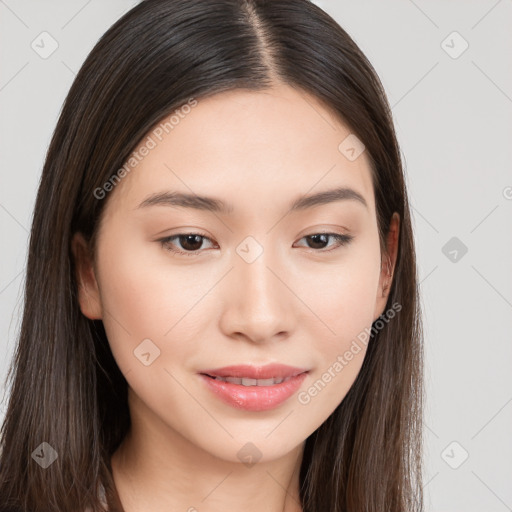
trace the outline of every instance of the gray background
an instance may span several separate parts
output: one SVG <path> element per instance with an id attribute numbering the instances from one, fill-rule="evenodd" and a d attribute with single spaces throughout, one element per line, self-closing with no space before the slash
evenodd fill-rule
<path id="1" fill-rule="evenodd" d="M 512 66 L 512 0 L 361 1 L 321 0 L 315 2 L 331 14 L 362 48 L 381 77 L 391 103 L 406 170 L 417 245 L 425 326 L 427 393 L 425 428 L 425 484 L 427 511 L 501 512 L 512 509 L 512 343 L 512 234 Z M 0 377 L 3 384 L 19 326 L 28 236 L 36 191 L 46 151 L 60 108 L 77 70 L 104 30 L 137 2 L 125 0 L 51 0 L 0 0 L 0 236 L 0 330 L 1 348 Z M 46 30 L 59 46 L 51 55 L 44 59 L 39 54 L 52 48 L 50 36 L 39 36 Z"/>

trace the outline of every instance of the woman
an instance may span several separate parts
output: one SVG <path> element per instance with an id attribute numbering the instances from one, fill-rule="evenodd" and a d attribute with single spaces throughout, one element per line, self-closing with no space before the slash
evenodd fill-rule
<path id="1" fill-rule="evenodd" d="M 348 34 L 327 14 L 307 0 L 144 0 L 106 31 L 84 63 L 68 95 L 48 151 L 36 203 L 30 241 L 23 321 L 12 370 L 12 389 L 1 436 L 0 489 L 3 511 L 67 511 L 260 510 L 295 512 L 421 510 L 422 341 L 413 237 L 400 154 L 386 97 L 375 71 Z"/>

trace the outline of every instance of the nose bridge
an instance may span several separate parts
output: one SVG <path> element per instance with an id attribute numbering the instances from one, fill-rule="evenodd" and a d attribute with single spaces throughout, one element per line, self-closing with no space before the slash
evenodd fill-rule
<path id="1" fill-rule="evenodd" d="M 283 302 L 279 298 L 283 291 L 283 286 L 276 277 L 276 272 L 275 268 L 280 266 L 271 263 L 267 257 L 262 254 L 257 260 L 249 264 L 244 262 L 239 262 L 238 267 L 239 269 L 240 281 L 245 289 L 240 298 L 249 305 L 254 306 L 258 306 L 261 312 L 272 307 Z M 270 269 L 274 269 L 273 273 Z"/>
<path id="2" fill-rule="evenodd" d="M 237 249 L 233 279 L 237 285 L 229 302 L 230 312 L 228 316 L 231 320 L 226 328 L 232 332 L 243 333 L 253 341 L 263 341 L 268 340 L 276 334 L 290 329 L 290 292 L 282 281 L 286 282 L 286 277 L 282 273 L 283 263 L 277 256 L 279 252 L 253 240 L 248 239 L 242 242 Z"/>

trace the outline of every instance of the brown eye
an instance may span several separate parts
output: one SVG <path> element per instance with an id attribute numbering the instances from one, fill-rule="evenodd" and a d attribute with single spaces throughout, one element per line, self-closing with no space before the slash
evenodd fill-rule
<path id="1" fill-rule="evenodd" d="M 353 239 L 354 236 L 335 233 L 316 233 L 318 234 L 309 235 L 302 238 L 308 241 L 308 247 L 312 249 L 317 249 L 322 252 L 327 252 L 335 249 L 341 246 L 346 245 Z M 322 251 L 328 243 L 329 239 L 333 239 L 337 241 L 337 244 L 335 244 L 334 248 L 327 249 L 326 251 Z"/>
<path id="2" fill-rule="evenodd" d="M 194 256 L 200 253 L 205 239 L 211 241 L 209 238 L 202 234 L 198 233 L 181 233 L 179 234 L 170 236 L 159 240 L 159 241 L 164 248 L 169 251 L 177 254 L 190 256 Z M 173 248 L 178 245 L 178 249 Z"/>
<path id="3" fill-rule="evenodd" d="M 179 234 L 170 236 L 159 240 L 162 246 L 168 251 L 179 255 L 194 256 L 201 254 L 203 247 L 204 240 L 212 241 L 206 235 L 198 233 L 181 233 Z M 302 240 L 307 240 L 308 248 L 316 250 L 316 252 L 329 252 L 335 250 L 340 247 L 348 244 L 354 237 L 349 235 L 334 233 L 316 233 L 302 238 Z M 328 244 L 331 239 L 338 243 L 332 244 Z M 333 245 L 335 246 L 328 249 L 324 249 Z"/>
<path id="4" fill-rule="evenodd" d="M 178 239 L 180 243 L 181 247 L 183 247 L 187 251 L 195 251 L 200 249 L 203 241 L 201 235 L 191 234 L 184 235 L 179 235 Z"/>

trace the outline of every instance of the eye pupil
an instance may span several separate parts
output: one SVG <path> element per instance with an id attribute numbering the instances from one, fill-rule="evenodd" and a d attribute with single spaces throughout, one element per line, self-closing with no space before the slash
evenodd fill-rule
<path id="1" fill-rule="evenodd" d="M 202 240 L 203 237 L 201 235 L 191 234 L 188 234 L 184 235 L 180 235 L 180 243 L 183 248 L 187 250 L 193 251 L 197 250 L 201 248 Z M 187 247 L 187 244 L 192 244 L 192 247 Z M 194 241 L 195 243 L 196 246 L 194 246 Z"/>
<path id="2" fill-rule="evenodd" d="M 320 245 L 325 244 L 328 242 L 328 235 L 326 234 L 317 234 L 306 237 L 309 238 L 307 239 L 313 240 L 313 244 L 320 243 Z M 317 247 L 312 247 L 315 248 L 319 248 Z"/>

